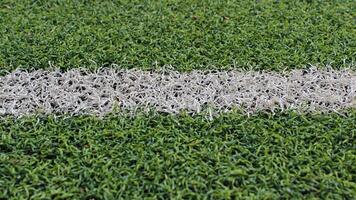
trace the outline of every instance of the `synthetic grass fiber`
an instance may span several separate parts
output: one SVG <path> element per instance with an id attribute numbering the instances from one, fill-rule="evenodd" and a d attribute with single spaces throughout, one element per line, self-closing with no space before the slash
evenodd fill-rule
<path id="1" fill-rule="evenodd" d="M 356 30 L 354 18 L 352 14 L 356 7 L 355 1 L 349 0 L 243 0 L 239 1 L 189 0 L 150 1 L 134 0 L 106 1 L 92 0 L 88 1 L 76 0 L 47 1 L 43 0 L 0 0 L 0 67 L 3 74 L 18 68 L 47 68 L 53 65 L 62 69 L 77 67 L 98 68 L 115 63 L 124 68 L 150 69 L 170 65 L 176 70 L 206 69 L 206 67 L 220 69 L 240 68 L 258 70 L 262 69 L 277 70 L 303 68 L 309 64 L 324 66 L 328 64 L 335 68 L 350 66 L 354 67 Z"/>
<path id="2" fill-rule="evenodd" d="M 176 114 L 183 111 L 190 113 L 198 113 L 209 110 L 211 114 L 230 111 L 235 108 L 244 110 L 247 114 L 258 111 L 271 111 L 287 109 L 295 109 L 299 111 L 337 111 L 347 108 L 356 108 L 356 75 L 355 71 L 345 70 L 339 71 L 330 69 L 324 70 L 313 68 L 306 70 L 296 70 L 286 73 L 245 71 L 214 72 L 204 71 L 194 71 L 190 73 L 179 73 L 175 71 L 165 71 L 115 70 L 107 68 L 93 73 L 83 69 L 75 69 L 62 73 L 58 70 L 54 71 L 46 71 L 40 70 L 31 72 L 17 71 L 0 78 L 0 115 L 8 115 L 19 116 L 35 114 L 41 112 L 47 114 L 68 114 L 72 115 L 89 114 L 100 116 L 113 112 L 115 108 L 131 112 L 153 109 L 156 111 Z"/>
<path id="3" fill-rule="evenodd" d="M 317 114 L 299 115 L 292 112 L 282 113 L 276 115 L 260 114 L 249 117 L 238 113 L 224 114 L 210 121 L 198 116 L 192 117 L 185 115 L 180 116 L 155 114 L 130 117 L 109 116 L 101 120 L 94 117 L 37 117 L 14 120 L 10 118 L 0 120 L 0 197 L 7 199 L 172 199 L 295 199 L 353 199 L 356 194 L 356 150 L 355 145 L 356 123 L 356 111 L 351 111 L 345 116 L 334 114 L 321 115 Z"/>
<path id="4" fill-rule="evenodd" d="M 264 199 L 353 199 L 356 195 L 356 115 L 355 104 L 355 61 L 356 43 L 355 18 L 356 2 L 351 0 L 169 0 L 165 1 L 131 0 L 110 1 L 94 0 L 0 0 L 0 199 Z M 153 107 L 158 113 L 149 110 L 131 115 L 124 112 L 108 114 L 116 103 L 119 108 L 133 109 Z M 219 111 L 232 111 L 211 117 L 198 112 L 214 104 Z M 253 112 L 249 114 L 229 109 L 241 105 Z M 296 114 L 299 108 L 307 108 L 314 111 Z M 275 114 L 257 111 L 272 109 Z M 345 112 L 318 112 L 340 109 Z M 110 66 L 115 69 L 98 70 Z M 298 108 L 295 113 L 288 108 Z M 320 67 L 316 71 L 312 66 Z"/>

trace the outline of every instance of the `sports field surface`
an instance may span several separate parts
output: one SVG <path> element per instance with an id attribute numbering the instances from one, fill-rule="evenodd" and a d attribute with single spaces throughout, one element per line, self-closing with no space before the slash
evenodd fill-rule
<path id="1" fill-rule="evenodd" d="M 0 5 L 0 35 L 0 64 L 4 70 L 12 70 L 19 67 L 28 68 L 48 68 L 51 64 L 64 69 L 76 67 L 97 68 L 114 63 L 126 68 L 152 69 L 171 64 L 175 69 L 182 71 L 194 69 L 214 69 L 241 68 L 259 70 L 264 69 L 277 70 L 297 68 L 307 68 L 309 64 L 331 65 L 335 68 L 350 66 L 355 60 L 355 40 L 356 34 L 354 16 L 355 4 L 353 0 L 303 0 L 299 1 L 273 0 L 220 1 L 208 0 L 183 0 L 153 1 L 129 0 L 111 1 L 55 0 L 51 1 L 37 0 L 1 0 Z"/>
<path id="2" fill-rule="evenodd" d="M 356 195 L 356 32 L 355 18 L 356 2 L 351 0 L 252 0 L 238 1 L 188 0 L 146 1 L 22 0 L 0 0 L 0 199 L 261 199 L 353 199 Z"/>

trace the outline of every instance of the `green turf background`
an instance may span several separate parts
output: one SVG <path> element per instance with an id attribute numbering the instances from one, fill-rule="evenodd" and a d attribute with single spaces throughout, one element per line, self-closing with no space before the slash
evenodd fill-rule
<path id="1" fill-rule="evenodd" d="M 103 120 L 92 117 L 37 117 L 17 119 L 0 119 L 0 198 L 26 199 L 31 198 L 66 199 L 78 198 L 85 199 L 149 198 L 166 199 L 171 197 L 197 199 L 264 198 L 268 199 L 293 198 L 351 199 L 356 193 L 356 123 L 356 111 L 349 111 L 344 116 L 336 114 L 312 114 L 300 115 L 290 112 L 274 115 L 264 114 L 248 117 L 234 112 L 222 115 L 210 121 L 202 117 L 178 116 L 156 114 L 147 116 L 139 115 L 133 118 L 116 116 L 109 116 Z M 330 65 L 335 68 L 354 67 L 356 42 L 355 17 L 356 3 L 351 0 L 282 0 L 206 1 L 190 0 L 145 1 L 43 0 L 0 0 L 0 74 L 19 68 L 49 68 L 52 64 L 63 69 L 76 67 L 97 68 L 115 63 L 125 68 L 151 69 L 171 64 L 175 69 L 184 71 L 194 69 L 229 69 L 234 68 L 275 70 L 301 68 L 311 64 Z"/>
<path id="2" fill-rule="evenodd" d="M 37 117 L 14 120 L 9 118 L 0 120 L 0 197 L 18 199 L 39 199 L 43 197 L 50 199 L 143 199 L 167 199 L 171 198 L 200 199 L 208 198 L 213 199 L 292 199 L 309 199 L 313 198 L 330 199 L 352 199 L 356 194 L 356 150 L 355 146 L 356 126 L 356 111 L 350 111 L 344 116 L 336 114 L 317 114 L 299 115 L 292 112 L 279 113 L 278 115 L 260 114 L 249 117 L 236 113 L 225 114 L 212 120 L 207 120 L 200 116 L 192 117 L 184 115 L 178 116 L 157 114 L 129 117 L 109 116 L 102 120 L 92 117 Z"/>
<path id="3" fill-rule="evenodd" d="M 18 68 L 48 68 L 52 64 L 63 69 L 75 67 L 97 68 L 115 63 L 122 67 L 149 69 L 171 64 L 176 70 L 241 68 L 258 70 L 263 69 L 277 70 L 299 68 L 309 64 L 331 65 L 335 68 L 345 67 L 345 65 L 354 67 L 356 30 L 353 12 L 356 7 L 355 0 L 244 0 L 239 1 L 191 0 L 171 0 L 163 1 L 123 0 L 119 1 L 85 0 L 0 0 L 0 67 L 2 71 Z"/>

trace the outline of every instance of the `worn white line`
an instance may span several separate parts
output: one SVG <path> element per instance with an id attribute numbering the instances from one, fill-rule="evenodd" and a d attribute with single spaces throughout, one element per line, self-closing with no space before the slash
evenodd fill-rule
<path id="1" fill-rule="evenodd" d="M 61 114 L 65 113 L 70 115 L 83 114 L 104 115 L 112 111 L 115 106 L 123 110 L 134 111 L 139 108 L 144 110 L 153 109 L 161 112 L 178 113 L 184 110 L 191 113 L 198 113 L 207 108 L 211 108 L 216 112 L 225 112 L 237 107 L 249 113 L 261 110 L 290 109 L 313 111 L 317 110 L 330 111 L 356 107 L 356 73 L 349 70 L 338 71 L 330 69 L 326 70 L 313 68 L 308 70 L 294 70 L 286 73 L 249 71 L 245 72 L 232 71 L 226 72 L 193 71 L 188 73 L 181 73 L 173 71 L 161 71 L 151 72 L 135 70 L 124 70 L 102 69 L 94 73 L 79 69 L 75 69 L 62 73 L 58 71 L 45 71 L 41 70 L 32 72 L 20 71 L 15 71 L 0 78 L 0 116 L 18 116 L 29 115 L 40 112 L 47 114 Z"/>

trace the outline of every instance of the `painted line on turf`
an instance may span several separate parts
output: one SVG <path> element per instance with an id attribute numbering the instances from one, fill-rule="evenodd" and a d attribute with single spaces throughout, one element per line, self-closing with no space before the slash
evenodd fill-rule
<path id="1" fill-rule="evenodd" d="M 294 70 L 286 73 L 249 71 L 245 72 L 232 71 L 226 72 L 193 71 L 188 73 L 181 73 L 173 71 L 162 71 L 152 72 L 136 70 L 125 70 L 103 69 L 93 73 L 84 70 L 74 69 L 66 72 L 41 70 L 30 72 L 17 70 L 0 78 L 0 116 L 21 116 L 34 114 L 40 112 L 47 114 L 91 114 L 100 116 L 112 112 L 115 106 L 129 111 L 153 109 L 160 112 L 177 113 L 184 110 L 190 113 L 198 113 L 208 107 L 217 112 L 225 112 L 235 108 L 239 108 L 249 113 L 261 110 L 291 109 L 311 111 L 334 111 L 342 109 L 356 107 L 356 72 L 349 70 L 338 71 L 330 69 L 325 70 L 313 68 L 307 70 Z"/>

